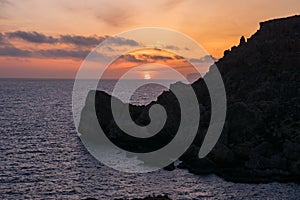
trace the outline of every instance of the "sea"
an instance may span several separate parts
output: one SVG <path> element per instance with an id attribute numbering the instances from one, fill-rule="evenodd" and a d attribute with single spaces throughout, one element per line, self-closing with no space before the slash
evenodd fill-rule
<path id="1" fill-rule="evenodd" d="M 77 134 L 72 115 L 72 92 L 74 80 L 42 79 L 0 79 L 0 178 L 0 199 L 84 199 L 88 198 L 105 199 L 144 197 L 150 195 L 167 195 L 173 199 L 296 199 L 300 199 L 300 185 L 292 183 L 245 184 L 228 182 L 213 174 L 204 176 L 194 175 L 183 169 L 177 169 L 173 171 L 160 170 L 153 172 L 140 174 L 120 172 L 103 165 L 88 153 Z M 156 99 L 159 94 L 167 88 L 154 85 L 140 88 L 131 100 L 136 104 L 146 104 Z M 113 80 L 103 80 L 98 88 L 108 92 L 112 91 Z"/>

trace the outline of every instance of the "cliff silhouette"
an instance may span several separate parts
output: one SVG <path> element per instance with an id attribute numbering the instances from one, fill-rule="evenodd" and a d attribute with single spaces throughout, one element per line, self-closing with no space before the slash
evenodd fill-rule
<path id="1" fill-rule="evenodd" d="M 237 182 L 253 182 L 290 181 L 299 182 L 300 178 L 300 51 L 300 15 L 290 17 L 261 22 L 259 30 L 248 39 L 241 37 L 240 44 L 224 52 L 224 57 L 215 63 L 223 78 L 227 97 L 227 114 L 224 128 L 218 142 L 208 156 L 202 159 L 198 159 L 198 153 L 209 124 L 211 115 L 211 104 L 208 90 L 202 77 L 192 84 L 198 99 L 201 113 L 200 124 L 197 135 L 189 149 L 180 158 L 181 163 L 177 167 L 187 169 L 191 172 L 197 174 L 215 173 L 227 180 Z M 176 98 L 170 90 L 161 94 L 156 101 L 146 106 L 139 106 L 129 105 L 131 117 L 138 125 L 147 125 L 150 121 L 148 114 L 149 108 L 154 104 L 160 104 L 165 107 L 168 117 L 164 127 L 161 132 L 148 140 L 135 138 L 125 134 L 118 128 L 112 117 L 110 106 L 112 100 L 117 102 L 121 109 L 126 105 L 119 100 L 101 91 L 90 91 L 80 120 L 79 132 L 87 136 L 94 130 L 86 124 L 99 123 L 110 140 L 121 148 L 135 152 L 146 152 L 157 149 L 170 142 L 176 133 L 180 119 L 180 107 Z M 94 119 L 89 113 L 95 106 L 98 119 Z M 184 83 L 176 83 L 170 87 L 185 87 Z M 95 98 L 96 105 L 89 105 L 89 98 Z M 176 166 L 172 164 L 165 169 L 173 170 Z M 210 71 L 205 76 L 210 76 Z"/>

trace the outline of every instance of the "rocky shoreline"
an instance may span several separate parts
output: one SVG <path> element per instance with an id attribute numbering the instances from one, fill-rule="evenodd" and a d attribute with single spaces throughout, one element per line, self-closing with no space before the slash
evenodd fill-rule
<path id="1" fill-rule="evenodd" d="M 227 113 L 225 125 L 220 139 L 214 148 L 205 159 L 198 159 L 198 153 L 210 121 L 211 111 L 210 98 L 206 85 L 202 78 L 191 84 L 198 98 L 201 112 L 200 126 L 196 137 L 192 145 L 180 158 L 181 163 L 176 167 L 189 170 L 193 174 L 203 174 L 214 173 L 228 181 L 254 183 L 278 181 L 283 182 L 300 182 L 300 52 L 300 15 L 286 18 L 278 19 L 260 23 L 260 29 L 247 40 L 243 36 L 239 45 L 225 51 L 224 56 L 216 64 L 223 78 L 227 96 Z M 177 131 L 178 112 L 180 112 L 179 106 L 172 92 L 168 91 L 159 96 L 157 101 L 145 106 L 136 106 L 130 105 L 130 113 L 134 121 L 140 125 L 146 125 L 149 121 L 148 110 L 152 105 L 157 103 L 163 105 L 167 111 L 169 121 L 166 122 L 165 127 L 159 135 L 151 141 L 141 145 L 139 140 L 126 136 L 119 130 L 112 117 L 110 107 L 111 98 L 126 106 L 122 102 L 101 91 L 91 91 L 89 97 L 96 97 L 96 105 L 86 104 L 83 110 L 79 130 L 84 135 L 88 135 L 92 129 L 82 125 L 93 120 L 88 115 L 89 111 L 95 107 L 99 122 L 110 139 L 117 145 L 130 151 L 143 152 L 158 148 L 167 143 L 174 137 L 173 133 Z M 183 83 L 177 83 L 170 87 L 184 87 Z M 166 170 L 175 170 L 175 166 L 171 164 Z M 210 76 L 210 71 L 205 76 Z"/>

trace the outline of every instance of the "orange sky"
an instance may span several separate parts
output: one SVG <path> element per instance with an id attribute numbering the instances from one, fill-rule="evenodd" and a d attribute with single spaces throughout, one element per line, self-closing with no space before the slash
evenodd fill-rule
<path id="1" fill-rule="evenodd" d="M 108 35 L 114 35 L 134 28 L 151 26 L 169 28 L 183 33 L 191 37 L 204 47 L 208 53 L 217 58 L 222 57 L 224 51 L 237 44 L 242 34 L 248 38 L 258 29 L 260 21 L 293 15 L 300 13 L 300 4 L 298 0 L 254 0 L 250 1 L 230 0 L 219 0 L 215 1 L 205 0 L 155 0 L 149 1 L 131 0 L 127 1 L 121 0 L 88 0 L 82 1 L 60 0 L 13 0 L 0 0 L 0 77 L 68 78 L 73 78 L 85 55 L 96 46 L 96 42 L 100 41 Z M 38 34 L 25 34 L 34 32 Z M 72 36 L 81 36 L 76 38 Z"/>

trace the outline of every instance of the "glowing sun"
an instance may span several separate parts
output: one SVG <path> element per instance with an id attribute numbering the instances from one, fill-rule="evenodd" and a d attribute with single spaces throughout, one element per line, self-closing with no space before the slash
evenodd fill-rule
<path id="1" fill-rule="evenodd" d="M 151 79 L 151 75 L 149 73 L 145 73 L 144 75 L 144 79 L 147 80 Z"/>

